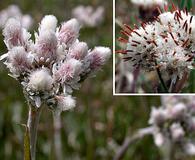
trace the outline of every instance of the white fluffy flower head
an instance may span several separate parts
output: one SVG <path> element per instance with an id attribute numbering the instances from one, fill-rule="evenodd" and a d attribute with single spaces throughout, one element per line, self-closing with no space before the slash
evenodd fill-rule
<path id="1" fill-rule="evenodd" d="M 68 21 L 64 23 L 63 23 L 59 31 L 58 37 L 59 41 L 63 44 L 66 44 L 68 46 L 72 45 L 75 42 L 79 35 L 80 26 L 79 22 L 75 19 L 72 19 Z"/>
<path id="2" fill-rule="evenodd" d="M 179 10 L 175 9 L 172 13 L 167 11 L 168 12 L 163 13 L 156 17 L 154 22 L 142 23 L 140 28 L 136 27 L 133 29 L 129 26 L 125 25 L 122 34 L 127 36 L 128 41 L 121 37 L 120 36 L 119 41 L 126 42 L 127 46 L 126 50 L 117 51 L 124 54 L 125 61 L 130 61 L 132 68 L 140 67 L 146 71 L 152 71 L 159 67 L 160 71 L 169 73 L 174 77 L 182 78 L 183 74 L 187 71 L 187 74 L 194 65 L 195 39 L 195 17 L 193 16 L 185 10 Z"/>
<path id="3" fill-rule="evenodd" d="M 55 73 L 54 71 L 54 76 L 56 81 L 63 83 L 65 82 L 69 82 L 73 79 L 77 77 L 81 74 L 82 70 L 82 64 L 81 62 L 77 60 L 72 58 L 73 59 L 70 59 L 63 63 Z"/>
<path id="4" fill-rule="evenodd" d="M 86 43 L 78 41 L 80 26 L 76 18 L 63 23 L 57 30 L 57 20 L 55 16 L 51 15 L 47 15 L 42 20 L 36 33 L 35 31 L 35 40 L 31 40 L 31 35 L 21 24 L 17 19 L 9 19 L 3 31 L 4 40 L 9 52 L 1 56 L 0 60 L 5 60 L 5 64 L 11 73 L 10 75 L 18 80 L 22 84 L 26 98 L 33 106 L 40 107 L 43 103 L 49 105 L 47 106 L 54 110 L 63 111 L 73 108 L 75 105 L 75 99 L 71 97 L 71 95 L 74 89 L 79 89 L 81 82 L 85 80 L 91 72 L 95 72 L 97 68 L 91 67 L 91 63 L 88 61 L 91 54 Z M 100 64 L 96 67 L 100 68 L 108 59 L 110 55 L 110 49 L 103 47 L 98 47 L 93 50 L 100 56 L 92 63 Z"/>
<path id="5" fill-rule="evenodd" d="M 42 20 L 39 28 L 39 32 L 44 32 L 46 30 L 50 30 L 55 31 L 57 26 L 57 20 L 55 16 L 51 15 L 46 15 Z"/>
<path id="6" fill-rule="evenodd" d="M 165 141 L 168 141 L 171 145 L 175 147 L 174 149 L 180 151 L 184 154 L 190 155 L 194 155 L 195 154 L 194 131 L 195 131 L 194 124 L 194 97 L 192 96 L 162 96 L 162 104 L 163 105 L 158 108 L 152 108 L 152 110 L 150 116 L 149 124 L 152 126 L 153 130 L 153 135 L 155 143 L 158 147 L 165 147 L 166 145 Z"/>
<path id="7" fill-rule="evenodd" d="M 29 85 L 28 83 L 29 88 L 35 91 L 48 91 L 52 88 L 53 80 L 48 70 L 44 68 L 33 72 L 32 72 L 30 76 L 29 77 Z"/>
<path id="8" fill-rule="evenodd" d="M 76 106 L 76 102 L 74 98 L 71 96 L 65 96 L 67 97 L 61 96 L 56 96 L 57 102 L 57 106 L 59 110 L 64 111 L 72 109 Z"/>
<path id="9" fill-rule="evenodd" d="M 87 57 L 87 61 L 89 62 L 90 67 L 92 70 L 96 70 L 100 69 L 101 66 L 105 64 L 105 63 L 109 58 L 111 54 L 111 50 L 109 48 L 105 47 L 95 47 L 89 54 Z"/>
<path id="10" fill-rule="evenodd" d="M 20 47 L 15 47 L 9 51 L 7 57 L 8 55 L 8 60 L 7 67 L 11 70 L 9 71 L 17 77 L 21 74 L 26 74 L 26 72 L 30 72 L 30 70 L 32 67 L 33 57 L 29 54 L 27 53 L 23 47 L 19 46 Z"/>

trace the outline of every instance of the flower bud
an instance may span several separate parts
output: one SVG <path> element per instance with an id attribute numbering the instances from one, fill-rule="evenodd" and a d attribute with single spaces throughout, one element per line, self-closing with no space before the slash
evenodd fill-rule
<path id="1" fill-rule="evenodd" d="M 86 58 L 86 61 L 89 62 L 89 68 L 93 71 L 95 71 L 101 68 L 106 62 L 110 58 L 111 52 L 112 51 L 108 48 L 104 47 L 95 47 L 94 50 L 91 51 Z"/>
<path id="2" fill-rule="evenodd" d="M 44 62 L 45 61 L 49 59 L 49 61 L 55 60 L 57 55 L 56 53 L 57 43 L 57 39 L 54 32 L 50 30 L 46 30 L 45 32 L 41 32 L 41 33 L 38 38 L 37 41 L 37 54 L 39 58 L 44 58 Z"/>
<path id="3" fill-rule="evenodd" d="M 13 49 L 8 52 L 8 67 L 12 73 L 18 75 L 23 73 L 24 72 L 25 72 L 32 68 L 31 67 L 33 60 L 33 56 L 27 53 L 23 47 L 14 47 Z"/>
<path id="4" fill-rule="evenodd" d="M 186 110 L 186 105 L 182 103 L 179 103 L 175 105 L 170 108 L 170 113 L 169 111 L 170 115 L 169 113 L 170 118 L 175 119 L 182 117 L 183 113 L 184 115 Z"/>
<path id="5" fill-rule="evenodd" d="M 154 141 L 156 145 L 156 146 L 160 147 L 164 144 L 165 138 L 160 132 L 156 133 L 154 135 Z"/>
<path id="6" fill-rule="evenodd" d="M 82 63 L 79 61 L 75 59 L 70 59 L 68 60 L 61 65 L 58 70 L 54 72 L 54 79 L 57 81 L 62 82 L 60 83 L 68 82 L 74 79 L 74 78 L 78 78 L 82 71 Z"/>
<path id="7" fill-rule="evenodd" d="M 76 19 L 72 19 L 68 21 L 62 24 L 62 25 L 59 32 L 58 38 L 61 44 L 62 43 L 63 43 L 67 45 L 68 46 L 70 46 L 75 42 L 79 35 L 80 26 L 77 20 Z"/>
<path id="8" fill-rule="evenodd" d="M 42 69 L 32 72 L 29 78 L 29 83 L 28 85 L 31 90 L 36 91 L 48 91 L 52 88 L 53 84 L 53 80 L 48 70 L 44 68 L 42 68 Z"/>
<path id="9" fill-rule="evenodd" d="M 75 107 L 76 106 L 76 102 L 74 98 L 71 97 L 73 96 L 65 96 L 67 97 L 61 96 L 56 96 L 57 102 L 57 109 L 61 110 L 59 111 L 64 111 L 69 110 Z"/>
<path id="10" fill-rule="evenodd" d="M 57 20 L 55 16 L 51 15 L 46 15 L 42 20 L 39 28 L 39 32 L 43 32 L 47 30 L 51 30 L 55 32 L 57 25 Z"/>
<path id="11" fill-rule="evenodd" d="M 88 51 L 88 47 L 86 43 L 84 42 L 77 42 L 79 43 L 74 43 L 76 44 L 72 45 L 68 53 L 68 57 L 73 58 L 79 60 L 81 60 L 87 55 Z"/>
<path id="12" fill-rule="evenodd" d="M 185 134 L 185 133 L 181 125 L 177 123 L 175 123 L 171 125 L 170 129 L 171 131 L 171 135 L 174 141 L 176 141 L 181 140 L 181 139 Z"/>
<path id="13" fill-rule="evenodd" d="M 167 118 L 167 110 L 162 108 L 155 108 L 153 107 L 150 115 L 149 124 L 160 124 L 164 122 Z"/>
<path id="14" fill-rule="evenodd" d="M 19 21 L 13 18 L 10 18 L 7 22 L 3 30 L 3 34 L 5 41 L 6 44 L 8 48 L 13 48 L 11 47 L 22 45 L 23 41 L 22 34 L 22 27 Z"/>

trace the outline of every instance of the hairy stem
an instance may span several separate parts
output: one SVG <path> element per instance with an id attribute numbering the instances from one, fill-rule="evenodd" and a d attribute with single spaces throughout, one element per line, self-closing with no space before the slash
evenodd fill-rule
<path id="1" fill-rule="evenodd" d="M 114 160 L 121 160 L 128 149 L 129 145 L 142 138 L 147 135 L 153 134 L 152 133 L 153 129 L 152 127 L 148 127 L 148 128 L 141 129 L 136 132 L 136 133 L 131 136 L 126 137 L 122 145 L 117 152 L 113 159 Z"/>
<path id="2" fill-rule="evenodd" d="M 55 158 L 58 160 L 62 160 L 63 158 L 62 154 L 62 150 L 61 135 L 61 122 L 60 115 L 59 113 L 55 113 L 54 111 L 53 115 L 53 119 L 54 135 L 54 142 Z"/>
<path id="3" fill-rule="evenodd" d="M 175 85 L 173 88 L 172 92 L 174 93 L 178 93 L 181 92 L 181 91 L 183 88 L 188 78 L 188 74 L 189 75 L 186 71 L 181 79 L 177 78 Z"/>
<path id="4" fill-rule="evenodd" d="M 160 81 L 163 87 L 165 92 L 168 93 L 169 93 L 168 88 L 167 88 L 163 79 L 161 75 L 161 73 L 158 67 L 156 70 Z"/>
<path id="5" fill-rule="evenodd" d="M 29 105 L 29 113 L 28 117 L 27 126 L 29 129 L 30 145 L 31 156 L 31 160 L 35 160 L 36 158 L 36 148 L 37 136 L 37 132 L 39 121 L 40 116 L 41 112 L 41 108 L 37 108 L 33 106 Z"/>
<path id="6" fill-rule="evenodd" d="M 131 93 L 135 93 L 136 85 L 137 80 L 140 72 L 140 68 L 138 66 L 133 72 L 134 79 L 132 84 Z"/>

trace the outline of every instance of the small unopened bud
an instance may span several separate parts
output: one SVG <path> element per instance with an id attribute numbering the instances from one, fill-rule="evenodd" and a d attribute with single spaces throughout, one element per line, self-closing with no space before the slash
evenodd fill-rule
<path id="1" fill-rule="evenodd" d="M 76 60 L 81 60 L 87 55 L 88 51 L 88 47 L 86 43 L 84 42 L 79 42 L 77 43 L 76 43 L 72 46 L 71 47 L 68 53 L 68 56 L 71 58 L 78 59 Z"/>
<path id="2" fill-rule="evenodd" d="M 32 72 L 29 78 L 29 83 L 28 85 L 31 90 L 36 91 L 48 91 L 52 88 L 53 84 L 53 80 L 48 70 L 44 68 L 33 72 Z"/>
<path id="3" fill-rule="evenodd" d="M 77 20 L 76 19 L 72 19 L 68 21 L 62 24 L 62 25 L 59 32 L 58 38 L 60 42 L 66 44 L 68 46 L 72 45 L 75 42 L 79 35 L 80 26 Z"/>
<path id="4" fill-rule="evenodd" d="M 164 140 L 165 137 L 159 132 L 155 134 L 154 135 L 154 141 L 156 145 L 156 146 L 160 147 L 164 144 L 165 138 Z"/>
<path id="5" fill-rule="evenodd" d="M 149 124 L 159 124 L 164 123 L 164 122 L 167 118 L 167 111 L 165 109 L 161 108 L 155 108 L 153 107 L 150 115 Z"/>
<path id="6" fill-rule="evenodd" d="M 170 116 L 169 114 L 170 118 L 175 119 L 182 117 L 183 113 L 184 115 L 187 108 L 186 105 L 182 103 L 179 103 L 175 105 L 170 108 L 170 113 L 169 111 Z"/>
<path id="7" fill-rule="evenodd" d="M 51 30 L 55 32 L 57 25 L 57 20 L 55 16 L 51 15 L 46 15 L 42 20 L 39 28 L 39 32 L 43 32 L 47 30 Z"/>
<path id="8" fill-rule="evenodd" d="M 185 134 L 185 133 L 181 125 L 179 124 L 175 124 L 175 123 L 171 125 L 170 129 L 171 131 L 171 135 L 174 141 L 176 141 L 181 140 L 181 139 Z"/>
<path id="9" fill-rule="evenodd" d="M 76 106 L 76 102 L 74 98 L 71 97 L 73 96 L 65 96 L 67 97 L 61 96 L 56 96 L 57 102 L 57 106 L 58 110 L 63 111 L 69 110 L 75 107 Z"/>

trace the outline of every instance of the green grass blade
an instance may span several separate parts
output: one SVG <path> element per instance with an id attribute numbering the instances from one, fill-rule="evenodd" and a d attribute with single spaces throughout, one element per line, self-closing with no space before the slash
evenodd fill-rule
<path id="1" fill-rule="evenodd" d="M 29 131 L 28 127 L 25 125 L 24 141 L 24 160 L 31 160 L 30 146 L 30 142 Z"/>
<path id="2" fill-rule="evenodd" d="M 190 11 L 192 7 L 192 0 L 187 0 L 187 7 L 188 11 Z"/>
<path id="3" fill-rule="evenodd" d="M 183 9 L 185 5 L 185 0 L 181 0 L 180 4 L 180 8 Z"/>

